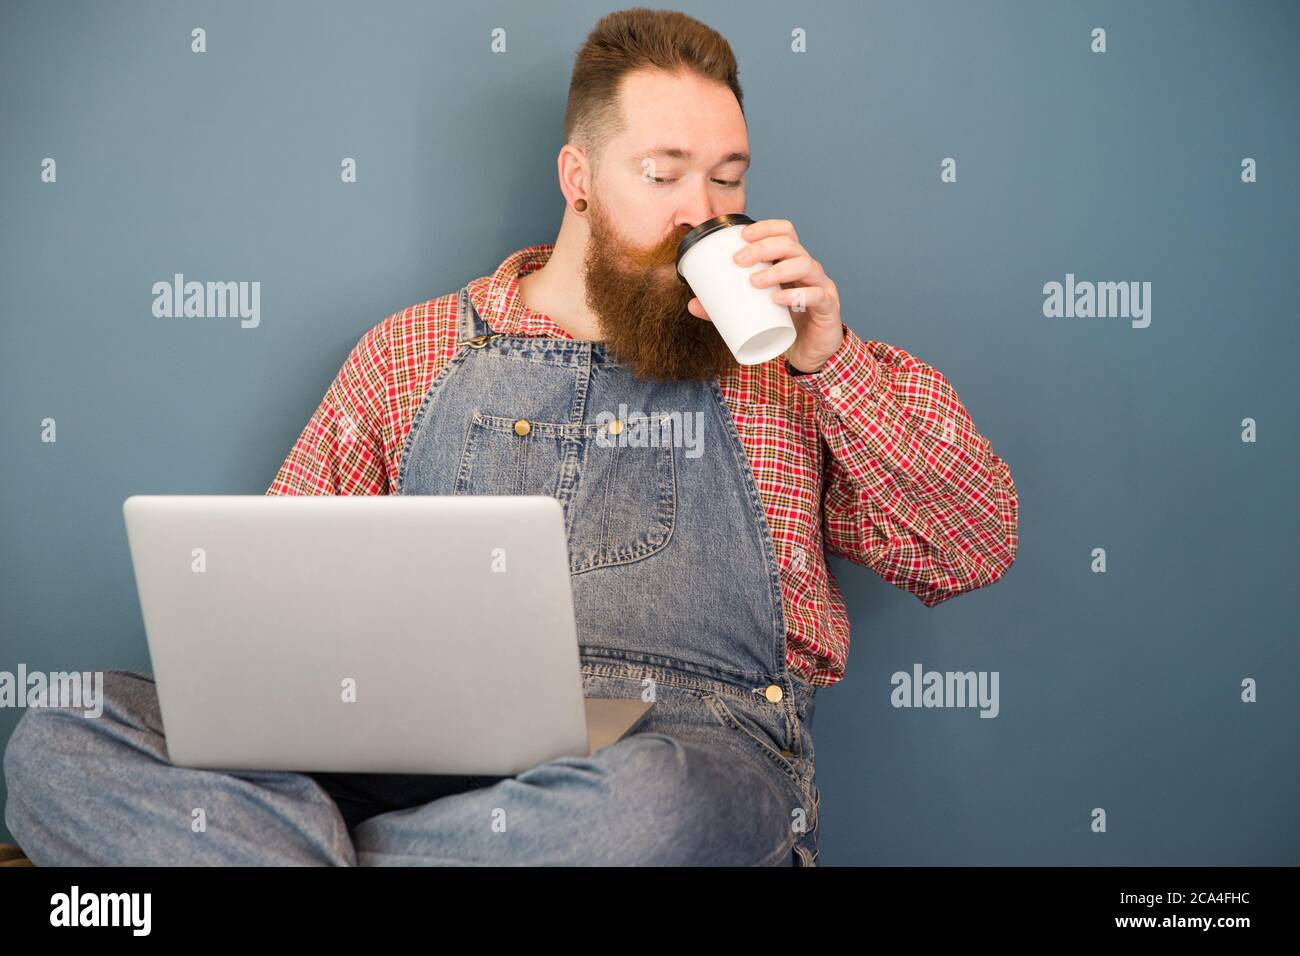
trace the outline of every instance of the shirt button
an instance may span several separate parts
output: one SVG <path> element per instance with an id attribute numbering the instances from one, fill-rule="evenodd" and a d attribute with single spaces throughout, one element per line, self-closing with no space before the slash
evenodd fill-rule
<path id="1" fill-rule="evenodd" d="M 524 436 L 528 434 L 531 430 L 531 424 L 525 419 L 521 418 L 514 423 L 514 430 L 517 435 Z"/>
<path id="2" fill-rule="evenodd" d="M 838 399 L 841 397 L 842 391 L 841 387 L 838 385 L 833 385 L 829 388 L 828 392 L 831 398 Z"/>
<path id="3" fill-rule="evenodd" d="M 779 703 L 783 698 L 783 693 L 782 689 L 779 685 L 773 684 L 765 688 L 764 695 L 767 700 L 773 703 Z"/>
<path id="4" fill-rule="evenodd" d="M 621 433 L 624 427 L 624 423 L 620 420 L 616 419 L 608 424 L 608 431 L 612 434 L 616 435 Z"/>

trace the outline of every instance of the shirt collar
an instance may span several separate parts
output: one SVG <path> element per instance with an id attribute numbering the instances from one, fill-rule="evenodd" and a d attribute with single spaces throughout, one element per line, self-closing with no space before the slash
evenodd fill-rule
<path id="1" fill-rule="evenodd" d="M 521 277 L 539 269 L 548 261 L 554 249 L 554 242 L 525 247 L 513 253 L 504 260 L 490 276 L 484 276 L 469 283 L 469 297 L 479 314 L 497 334 L 573 339 L 571 335 L 559 326 L 546 314 L 532 310 L 524 302 L 518 288 L 518 282 Z"/>

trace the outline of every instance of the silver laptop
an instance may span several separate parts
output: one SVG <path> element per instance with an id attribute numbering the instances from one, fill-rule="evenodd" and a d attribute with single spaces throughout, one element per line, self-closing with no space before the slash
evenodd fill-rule
<path id="1" fill-rule="evenodd" d="M 633 731 L 654 704 L 638 699 L 584 699 L 562 508 L 549 496 L 131 496 L 123 508 L 169 756 L 175 765 L 206 768 L 511 776 L 556 756 L 587 756 Z"/>

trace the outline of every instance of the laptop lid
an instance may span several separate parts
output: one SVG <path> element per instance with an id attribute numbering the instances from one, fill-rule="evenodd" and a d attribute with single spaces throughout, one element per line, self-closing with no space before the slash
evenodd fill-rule
<path id="1" fill-rule="evenodd" d="M 177 765 L 231 769 L 513 775 L 553 757 L 590 753 L 561 505 L 550 496 L 131 496 L 123 509 L 170 759 Z M 648 704 L 604 720 L 603 737 L 616 739 L 643 717 Z"/>

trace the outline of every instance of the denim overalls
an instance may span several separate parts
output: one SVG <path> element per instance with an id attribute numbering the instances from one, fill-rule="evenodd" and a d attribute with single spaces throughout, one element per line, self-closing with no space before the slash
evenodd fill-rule
<path id="1" fill-rule="evenodd" d="M 601 342 L 493 335 L 462 288 L 459 301 L 465 343 L 435 378 L 414 419 L 401 459 L 398 494 L 542 494 L 556 496 L 565 510 L 584 695 L 606 697 L 654 696 L 656 705 L 635 732 L 590 756 L 553 758 L 512 777 L 209 771 L 170 764 L 153 679 L 144 673 L 106 670 L 102 717 L 91 720 L 72 707 L 27 710 L 5 748 L 6 822 L 36 865 L 139 865 L 187 863 L 222 865 L 816 865 L 817 800 L 811 731 L 815 688 L 787 671 L 783 611 L 773 545 L 751 468 L 718 384 L 639 381 L 607 355 Z M 214 808 L 207 831 L 193 832 L 187 822 L 195 807 Z"/>
<path id="2" fill-rule="evenodd" d="M 437 495 L 531 494 L 555 496 L 563 506 L 585 695 L 612 697 L 640 695 L 647 679 L 653 680 L 658 704 L 634 735 L 659 732 L 733 745 L 784 787 L 806 832 L 796 842 L 796 864 L 815 862 L 817 805 L 811 732 L 815 687 L 787 670 L 785 628 L 775 551 L 751 468 L 717 382 L 672 382 L 638 379 L 611 357 L 601 342 L 497 334 L 481 319 L 465 287 L 459 293 L 462 347 L 438 374 L 415 416 L 401 456 L 397 493 Z"/>

